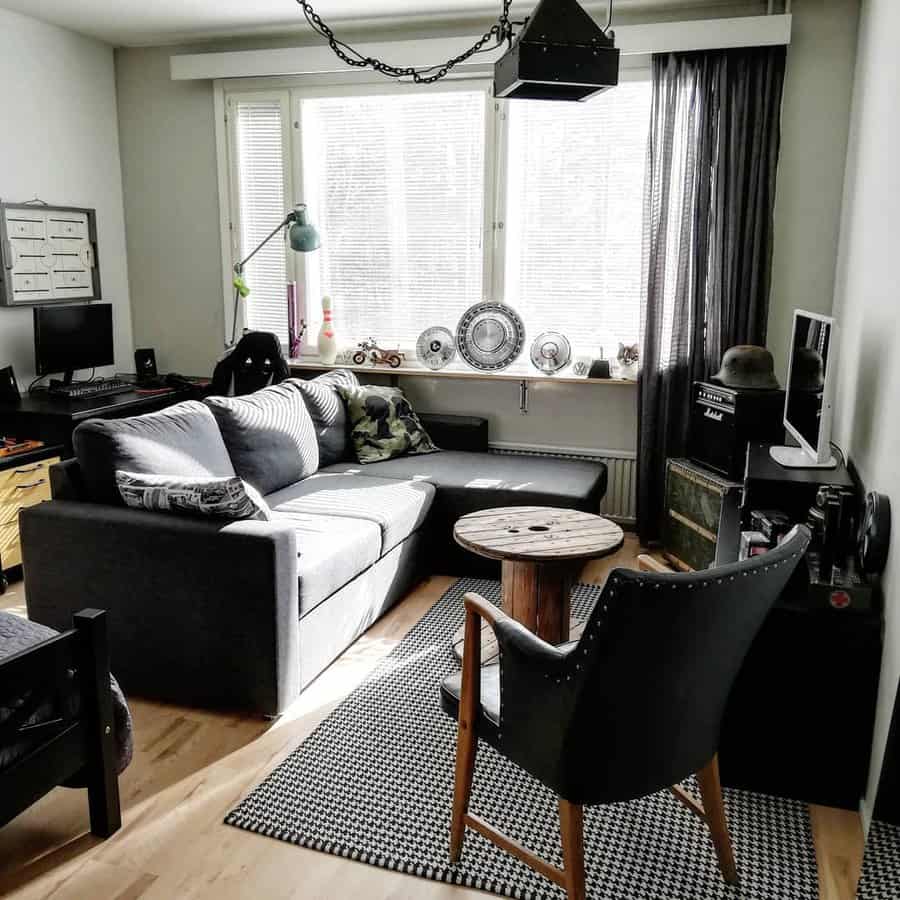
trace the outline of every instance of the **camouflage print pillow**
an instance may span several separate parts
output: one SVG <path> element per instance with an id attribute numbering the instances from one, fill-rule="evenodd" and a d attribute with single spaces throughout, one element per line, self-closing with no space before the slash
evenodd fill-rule
<path id="1" fill-rule="evenodd" d="M 346 402 L 351 428 L 351 437 L 358 461 L 363 464 L 382 461 L 408 454 L 423 454 L 438 451 L 400 388 L 373 386 L 360 386 L 354 387 L 338 385 L 338 391 Z"/>

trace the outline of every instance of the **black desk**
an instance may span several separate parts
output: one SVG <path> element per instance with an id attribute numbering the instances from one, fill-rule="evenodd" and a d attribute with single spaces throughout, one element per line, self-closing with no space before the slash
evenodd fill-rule
<path id="1" fill-rule="evenodd" d="M 63 445 L 65 458 L 72 456 L 71 434 L 78 424 L 92 418 L 121 418 L 155 411 L 185 400 L 202 396 L 198 389 L 188 388 L 161 394 L 141 394 L 136 391 L 82 400 L 69 400 L 44 393 L 24 395 L 18 403 L 0 403 L 0 433 L 23 439 L 37 439 L 49 444 Z"/>
<path id="2" fill-rule="evenodd" d="M 719 754 L 724 785 L 788 797 L 796 800 L 857 810 L 866 786 L 873 729 L 882 650 L 882 622 L 879 613 L 859 613 L 823 608 L 819 610 L 799 609 L 786 598 L 770 613 L 748 654 L 731 693 L 722 728 Z"/>
<path id="3" fill-rule="evenodd" d="M 734 686 L 723 723 L 720 745 L 721 780 L 727 785 L 804 801 L 856 810 L 866 786 L 882 650 L 882 617 L 879 609 L 833 608 L 810 594 L 808 569 L 803 561 L 752 645 Z M 804 522 L 820 485 L 855 486 L 845 464 L 833 469 L 788 469 L 771 460 L 767 444 L 749 445 L 743 505 L 745 527 L 751 509 L 777 509 L 786 512 L 794 522 Z"/>
<path id="4" fill-rule="evenodd" d="M 742 510 L 742 522 L 745 527 L 749 527 L 749 512 L 755 509 L 782 509 L 794 522 L 805 522 L 809 508 L 813 505 L 818 488 L 823 485 L 834 485 L 851 488 L 855 487 L 853 480 L 845 464 L 841 462 L 834 469 L 809 468 L 797 469 L 784 467 L 771 458 L 768 444 L 752 443 L 748 446 L 747 462 Z"/>

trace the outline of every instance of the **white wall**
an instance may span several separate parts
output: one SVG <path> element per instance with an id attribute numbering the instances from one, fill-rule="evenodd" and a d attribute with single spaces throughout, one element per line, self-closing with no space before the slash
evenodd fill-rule
<path id="1" fill-rule="evenodd" d="M 104 44 L 5 10 L 0 10 L 0 87 L 3 99 L 3 135 L 0 141 L 0 197 L 13 203 L 38 197 L 53 204 L 96 208 L 103 299 L 114 303 L 116 366 L 120 371 L 133 371 L 132 336 L 125 244 L 124 221 L 113 50 Z M 0 366 L 13 364 L 20 384 L 25 388 L 34 375 L 32 309 L 0 309 Z"/>
<path id="2" fill-rule="evenodd" d="M 884 580 L 886 631 L 873 756 L 865 807 L 872 809 L 900 672 L 900 468 L 900 296 L 898 292 L 897 253 L 900 246 L 900 167 L 897 163 L 897 149 L 900 144 L 900 56 L 896 53 L 900 34 L 900 5 L 894 0 L 865 0 L 862 8 L 835 294 L 835 313 L 841 333 L 839 364 L 840 377 L 836 410 L 836 439 L 856 463 L 866 488 L 888 494 L 894 505 L 892 550 Z"/>
<path id="3" fill-rule="evenodd" d="M 212 85 L 207 82 L 171 82 L 168 58 L 174 53 L 297 45 L 296 35 L 277 41 L 245 40 L 192 47 L 123 49 L 116 54 L 134 329 L 137 343 L 156 347 L 161 367 L 199 374 L 209 371 L 222 347 L 225 333 L 219 239 Z M 769 343 L 780 361 L 785 357 L 791 310 L 798 305 L 829 309 L 831 305 L 859 0 L 794 0 L 794 42 L 789 52 L 783 123 L 782 159 L 776 203 L 776 233 Z M 414 401 L 427 411 L 468 412 L 490 416 L 492 440 L 594 449 L 636 449 L 636 389 L 545 384 L 532 394 L 532 414 L 523 418 L 518 411 L 518 387 L 513 383 L 453 382 L 419 379 L 405 382 Z M 739 5 L 655 9 L 648 17 L 654 20 L 762 13 L 766 3 L 749 1 Z M 648 13 L 616 16 L 621 22 L 647 20 Z M 471 32 L 472 22 L 459 28 Z"/>
<path id="4" fill-rule="evenodd" d="M 830 313 L 834 291 L 834 263 L 837 251 L 850 104 L 855 59 L 859 0 L 795 0 L 792 42 L 788 52 L 782 116 L 782 141 L 775 206 L 775 242 L 767 344 L 775 356 L 778 375 L 784 384 L 787 372 L 787 360 L 794 308 Z"/>

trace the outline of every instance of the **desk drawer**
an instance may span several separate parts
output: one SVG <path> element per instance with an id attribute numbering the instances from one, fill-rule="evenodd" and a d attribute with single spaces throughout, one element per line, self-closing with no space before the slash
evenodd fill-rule
<path id="1" fill-rule="evenodd" d="M 49 468 L 60 460 L 57 456 L 40 462 L 25 464 L 0 471 L 0 556 L 4 570 L 21 564 L 21 555 L 18 520 L 20 510 L 51 499 Z"/>

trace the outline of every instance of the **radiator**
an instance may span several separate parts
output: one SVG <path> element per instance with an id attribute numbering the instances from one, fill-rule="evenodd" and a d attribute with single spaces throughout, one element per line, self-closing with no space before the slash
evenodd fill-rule
<path id="1" fill-rule="evenodd" d="M 566 459 L 577 459 L 603 463 L 607 466 L 608 476 L 607 491 L 601 504 L 600 513 L 624 525 L 634 525 L 636 518 L 636 453 L 629 451 L 595 450 L 591 451 L 579 448 L 534 446 L 500 442 L 491 442 L 490 452 L 498 454 L 514 454 Z"/>

